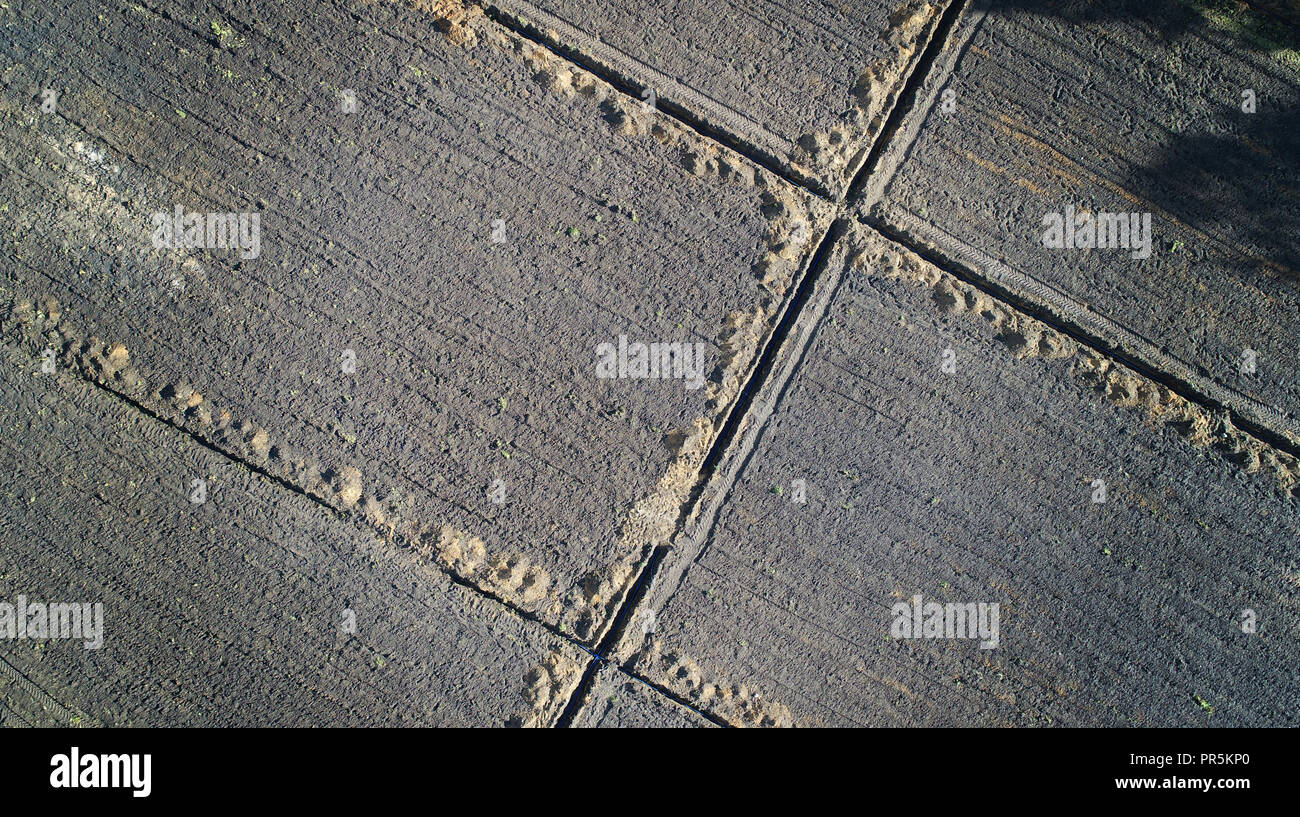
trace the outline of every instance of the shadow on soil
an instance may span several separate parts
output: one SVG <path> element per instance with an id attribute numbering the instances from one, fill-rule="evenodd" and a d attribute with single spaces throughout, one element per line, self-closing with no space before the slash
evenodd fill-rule
<path id="1" fill-rule="evenodd" d="M 1286 90 L 1269 95 L 1257 90 L 1255 114 L 1225 105 L 1222 116 L 1196 122 L 1181 130 L 1172 127 L 1165 142 L 1147 165 L 1132 167 L 1122 185 L 1206 233 L 1231 236 L 1256 254 L 1284 267 L 1288 279 L 1300 281 L 1300 236 L 1296 213 L 1300 211 L 1300 76 L 1300 27 L 1287 24 L 1286 19 L 1300 20 L 1300 0 L 1254 3 L 1270 13 L 1261 13 L 1233 0 L 1069 0 L 1055 4 L 1040 0 L 994 0 L 989 13 L 1006 16 L 1035 15 L 1060 21 L 1063 32 L 1075 34 L 1074 26 L 1093 27 L 1120 20 L 1154 34 L 1171 49 L 1190 38 L 1207 39 L 1229 53 L 1234 51 L 1272 77 L 1274 87 Z M 1188 77 L 1182 88 L 1216 90 L 1205 77 Z M 1166 57 L 1157 49 L 1145 55 L 1158 70 Z M 1240 104 L 1239 88 L 1228 96 Z"/>

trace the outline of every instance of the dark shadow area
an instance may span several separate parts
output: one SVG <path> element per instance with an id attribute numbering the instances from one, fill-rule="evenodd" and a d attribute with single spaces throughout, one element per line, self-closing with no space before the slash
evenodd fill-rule
<path id="1" fill-rule="evenodd" d="M 1124 25 L 1158 34 L 1171 49 L 1177 45 L 1184 61 L 1203 47 L 1207 59 L 1240 53 L 1243 64 L 1239 76 L 1256 76 L 1260 87 L 1253 88 L 1255 112 L 1243 111 L 1243 89 L 1224 87 L 1232 78 L 1206 75 L 1203 66 L 1187 65 L 1185 78 L 1173 77 L 1171 86 L 1150 82 L 1151 94 L 1224 99 L 1221 114 L 1208 104 L 1209 118 L 1197 116 L 1185 127 L 1151 119 L 1144 135 L 1154 147 L 1150 161 L 1129 168 L 1119 183 L 1200 231 L 1219 236 L 1278 266 L 1290 280 L 1300 280 L 1300 125 L 1300 28 L 1287 24 L 1283 11 L 1300 20 L 1296 0 L 1273 4 L 1267 13 L 1232 0 L 1131 0 L 1048 2 L 1041 0 L 995 0 L 989 13 L 1005 16 L 1031 15 L 1054 18 L 1065 32 L 1077 25 Z M 1165 55 L 1153 50 L 1147 62 L 1160 72 Z M 1135 104 L 1144 90 L 1139 79 L 1131 91 Z"/>
<path id="2" fill-rule="evenodd" d="M 1250 0 L 1249 5 L 1267 15 L 1280 21 L 1284 21 L 1300 28 L 1300 0 Z"/>
<path id="3" fill-rule="evenodd" d="M 1300 37 L 1300 0 L 1168 0 L 1164 2 L 1141 2 L 1137 0 L 1124 0 L 1120 2 L 1090 2 L 1086 0 L 998 0 L 990 9 L 998 13 L 1028 13 L 1057 16 L 1073 22 L 1099 21 L 1119 17 L 1144 17 L 1155 23 L 1167 23 L 1169 34 L 1210 18 L 1230 22 L 1238 28 L 1238 32 L 1251 41 L 1254 48 L 1266 48 L 1268 43 L 1289 40 L 1292 48 Z"/>
<path id="4" fill-rule="evenodd" d="M 1190 3 L 1174 0 L 1157 0 L 1145 2 L 1138 0 L 1109 0 L 1102 2 L 1083 0 L 1065 0 L 1061 3 L 1050 0 L 994 0 L 988 4 L 989 13 L 1005 16 L 1027 15 L 1058 18 L 1063 24 L 1076 25 L 1095 24 L 1117 19 L 1143 19 L 1169 39 L 1174 39 L 1203 20 Z M 973 0 L 977 4 L 982 4 L 983 0 Z"/>
<path id="5" fill-rule="evenodd" d="M 1146 167 L 1135 167 L 1124 184 L 1203 232 L 1229 236 L 1251 249 L 1253 253 L 1282 266 L 1287 277 L 1300 281 L 1300 114 L 1293 98 L 1286 100 L 1260 100 L 1260 108 L 1256 114 L 1238 113 L 1233 134 L 1186 133 L 1167 145 L 1158 159 Z"/>

